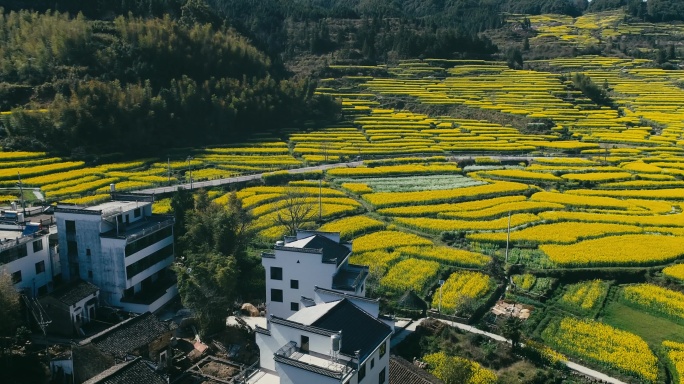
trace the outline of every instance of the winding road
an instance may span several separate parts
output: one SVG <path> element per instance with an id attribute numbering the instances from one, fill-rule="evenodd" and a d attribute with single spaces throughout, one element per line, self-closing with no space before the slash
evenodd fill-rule
<path id="1" fill-rule="evenodd" d="M 569 361 L 565 361 L 564 364 L 571 370 L 602 382 L 616 384 L 627 384 L 627 383 L 585 366 Z M 455 327 L 468 332 L 476 333 L 497 341 L 510 343 L 507 339 L 500 335 L 484 331 L 468 325 L 441 319 L 435 319 L 453 327 Z M 421 318 L 409 324 L 394 335 L 391 340 L 391 348 L 402 342 L 405 338 L 416 330 L 417 326 L 428 318 Z"/>

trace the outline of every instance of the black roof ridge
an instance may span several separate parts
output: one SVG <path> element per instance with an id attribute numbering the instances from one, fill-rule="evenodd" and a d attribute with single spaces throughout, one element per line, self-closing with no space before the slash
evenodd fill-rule
<path id="1" fill-rule="evenodd" d="M 317 286 L 314 286 L 314 291 L 320 290 L 321 291 L 328 292 L 332 294 L 340 296 L 344 296 L 344 298 L 350 298 L 359 300 L 363 301 L 372 302 L 376 303 L 379 302 L 379 299 L 374 299 L 363 296 L 356 295 L 338 291 L 337 290 L 329 289 Z"/>
<path id="2" fill-rule="evenodd" d="M 304 324 L 294 321 L 286 319 L 273 315 L 271 315 L 271 321 L 275 320 L 275 323 L 287 326 L 298 329 L 311 331 L 311 332 L 320 334 L 325 336 L 329 336 L 338 333 L 326 329 L 309 325 Z M 337 306 L 336 304 L 333 308 Z"/>

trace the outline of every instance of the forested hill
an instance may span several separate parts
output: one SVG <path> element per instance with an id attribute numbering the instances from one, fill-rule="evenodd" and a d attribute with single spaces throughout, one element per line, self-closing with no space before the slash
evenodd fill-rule
<path id="1" fill-rule="evenodd" d="M 318 117 L 333 116 L 337 108 L 331 100 L 314 96 L 315 82 L 306 79 L 292 80 L 279 78 L 268 56 L 251 45 L 249 41 L 228 27 L 168 16 L 143 18 L 118 16 L 111 21 L 88 20 L 80 14 L 76 18 L 64 13 L 20 11 L 0 14 L 0 111 L 13 111 L 3 116 L 2 123 L 5 127 L 4 147 L 44 150 L 67 155 L 79 155 L 122 152 L 141 155 L 172 147 L 183 147 L 234 141 L 251 133 Z"/>

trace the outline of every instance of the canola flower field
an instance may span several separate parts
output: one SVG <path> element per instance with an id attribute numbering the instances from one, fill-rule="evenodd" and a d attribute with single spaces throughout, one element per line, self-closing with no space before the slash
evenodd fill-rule
<path id="1" fill-rule="evenodd" d="M 515 284 L 514 300 L 522 291 L 541 320 L 534 336 L 550 357 L 560 352 L 639 382 L 658 382 L 665 368 L 676 377 L 682 370 L 682 346 L 664 339 L 656 344 L 646 337 L 603 322 L 604 302 L 618 301 L 638 312 L 681 323 L 684 246 L 684 103 L 684 70 L 661 70 L 650 60 L 587 55 L 530 62 L 526 70 L 511 70 L 502 62 L 475 60 L 407 60 L 398 64 L 369 67 L 330 66 L 340 73 L 378 69 L 387 76 L 344 76 L 322 79 L 316 92 L 333 96 L 342 104 L 345 122 L 314 129 L 295 128 L 230 146 L 174 151 L 170 158 L 149 158 L 104 164 L 89 164 L 40 152 L 0 152 L 0 203 L 19 201 L 18 180 L 28 190 L 39 189 L 45 201 L 89 205 L 108 200 L 111 183 L 121 192 L 188 182 L 266 172 L 280 177 L 285 169 L 361 158 L 362 167 L 334 169 L 276 185 L 247 186 L 234 193 L 254 218 L 251 229 L 264 244 L 281 239 L 289 229 L 280 223 L 293 203 L 305 211 L 301 228 L 338 232 L 354 246 L 350 262 L 370 266 L 370 287 L 394 297 L 411 290 L 424 297 L 431 291 L 430 307 L 434 307 L 437 281 L 444 279 L 441 307 L 453 313 L 466 302 L 480 304 L 488 300 L 499 284 Z M 622 14 L 612 12 L 574 18 L 552 15 L 528 17 L 537 34 L 529 43 L 584 47 L 622 35 L 684 35 L 683 27 L 625 22 Z M 580 72 L 605 87 L 615 106 L 598 106 L 572 84 L 569 74 Z M 647 270 L 648 283 L 621 285 L 594 277 L 598 273 L 624 269 Z M 557 287 L 555 276 L 567 271 L 592 276 Z M 508 282 L 491 272 L 491 265 L 519 268 Z M 452 107 L 478 111 L 485 117 L 476 121 L 450 112 Z M 154 212 L 167 213 L 172 209 L 167 195 L 155 201 Z M 214 201 L 225 204 L 232 193 L 226 190 L 213 192 Z M 510 123 L 489 121 L 486 115 L 510 117 Z M 391 109 L 397 99 L 405 102 L 405 110 Z M 561 319 L 553 306 L 574 317 Z M 510 23 L 520 22 L 526 15 L 508 17 Z M 506 246 L 515 257 L 506 265 Z M 444 114 L 426 114 L 427 106 Z"/>

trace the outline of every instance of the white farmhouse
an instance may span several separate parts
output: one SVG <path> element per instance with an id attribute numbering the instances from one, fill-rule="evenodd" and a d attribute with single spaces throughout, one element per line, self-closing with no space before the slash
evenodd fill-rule
<path id="1" fill-rule="evenodd" d="M 124 195 L 112 193 L 112 201 L 89 207 L 58 204 L 55 210 L 62 264 L 62 273 L 65 280 L 70 281 L 81 279 L 92 283 L 100 288 L 100 302 L 135 313 L 154 312 L 178 294 L 174 273 L 169 268 L 174 261 L 173 218 L 169 216 L 152 214 L 153 196 L 135 195 Z"/>
<path id="2" fill-rule="evenodd" d="M 379 319 L 356 306 L 350 299 L 343 299 L 307 307 L 286 318 L 271 315 L 268 321 L 267 329 L 256 327 L 256 342 L 260 350 L 260 371 L 249 379 L 249 384 L 275 383 L 284 384 L 329 383 L 358 384 L 362 383 L 375 384 L 384 384 L 388 381 L 389 357 L 389 344 L 392 328 Z"/>
<path id="3" fill-rule="evenodd" d="M 46 294 L 52 290 L 53 277 L 61 273 L 60 268 L 59 257 L 49 245 L 49 230 L 37 224 L 30 223 L 26 225 L 3 225 L 0 229 L 0 272 L 5 272 L 11 275 L 15 288 L 31 296 L 37 296 Z"/>
<path id="4" fill-rule="evenodd" d="M 365 297 L 365 280 L 368 274 L 368 267 L 348 264 L 348 259 L 351 253 L 351 244 L 341 243 L 339 233 L 300 231 L 297 236 L 276 244 L 275 253 L 261 255 L 266 274 L 267 317 L 265 327 L 255 326 L 256 342 L 260 351 L 260 369 L 247 380 L 248 384 L 324 384 L 328 383 L 353 384 L 385 384 L 389 377 L 389 341 L 394 329 L 379 316 L 379 301 Z"/>
<path id="5" fill-rule="evenodd" d="M 368 267 L 350 264 L 348 260 L 351 253 L 351 244 L 341 241 L 339 233 L 311 231 L 299 231 L 295 237 L 286 237 L 284 241 L 276 243 L 274 253 L 262 253 L 262 264 L 266 271 L 266 304 L 268 314 L 286 318 L 295 313 L 307 303 L 314 304 L 315 287 L 343 292 L 359 296 L 365 296 L 365 281 L 368 275 Z"/>

